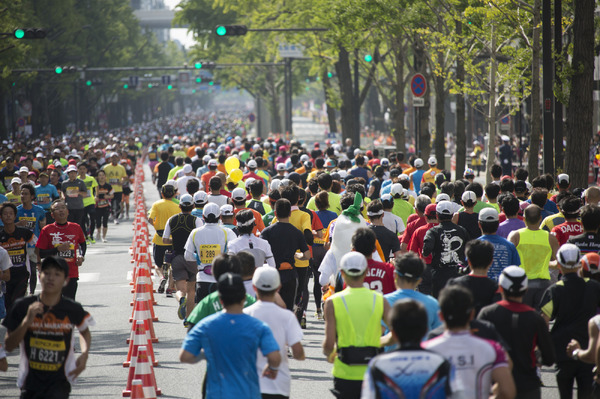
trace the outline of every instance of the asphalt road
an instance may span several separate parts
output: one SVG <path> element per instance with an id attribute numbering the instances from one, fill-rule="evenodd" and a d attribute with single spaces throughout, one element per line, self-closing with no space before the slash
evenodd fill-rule
<path id="1" fill-rule="evenodd" d="M 126 358 L 128 347 L 126 343 L 131 327 L 128 321 L 132 311 L 129 278 L 133 266 L 128 251 L 133 234 L 131 221 L 125 221 L 118 225 L 110 224 L 107 244 L 98 243 L 89 247 L 85 263 L 80 269 L 81 275 L 77 299 L 94 317 L 96 324 L 92 329 L 92 346 L 87 368 L 73 387 L 71 397 L 100 398 L 104 397 L 119 398 L 126 384 L 128 369 L 121 367 Z M 156 294 L 157 305 L 154 310 L 159 319 L 154 326 L 159 342 L 153 345 L 159 366 L 155 368 L 156 380 L 165 398 L 199 398 L 206 364 L 182 365 L 178 359 L 179 349 L 186 332 L 176 314 L 177 306 L 176 300 Z M 327 363 L 321 352 L 324 324 L 314 318 L 314 302 L 311 298 L 303 342 L 307 359 L 302 362 L 290 360 L 292 375 L 292 398 L 327 398 L 332 397 L 328 390 L 332 388 L 331 365 Z M 15 398 L 20 395 L 16 385 L 18 362 L 18 349 L 8 355 L 9 369 L 7 373 L 0 373 L 0 398 Z M 542 373 L 545 386 L 543 393 L 544 398 L 558 397 L 554 375 L 551 369 L 544 369 Z M 149 171 L 146 165 L 145 199 L 148 207 L 158 199 L 158 193 L 150 181 Z"/>

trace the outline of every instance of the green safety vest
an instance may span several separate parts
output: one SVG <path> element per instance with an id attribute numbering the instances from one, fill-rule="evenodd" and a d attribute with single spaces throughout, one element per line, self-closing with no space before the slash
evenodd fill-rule
<path id="1" fill-rule="evenodd" d="M 520 267 L 524 269 L 529 280 L 536 279 L 550 280 L 549 265 L 552 253 L 552 249 L 549 242 L 549 232 L 542 230 L 530 230 L 526 228 L 518 229 L 519 235 L 519 243 L 517 248 L 521 261 Z"/>
<path id="2" fill-rule="evenodd" d="M 338 348 L 353 347 L 380 347 L 381 323 L 383 316 L 383 296 L 379 293 L 365 287 L 357 288 L 348 287 L 342 291 L 332 295 L 330 299 L 334 307 Z M 336 357 L 334 363 L 332 373 L 334 377 L 347 380 L 363 380 L 367 365 L 349 365 L 344 363 Z"/>

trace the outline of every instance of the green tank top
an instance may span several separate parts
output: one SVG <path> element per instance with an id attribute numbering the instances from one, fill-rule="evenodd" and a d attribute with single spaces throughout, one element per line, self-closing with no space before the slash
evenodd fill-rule
<path id="1" fill-rule="evenodd" d="M 543 279 L 550 280 L 549 265 L 552 253 L 552 249 L 549 243 L 549 232 L 542 230 L 530 230 L 526 228 L 518 229 L 519 235 L 519 244 L 517 248 L 521 261 L 521 266 L 525 271 L 528 279 Z"/>
<path id="2" fill-rule="evenodd" d="M 348 288 L 330 297 L 334 307 L 337 336 L 337 347 L 341 348 L 353 346 L 358 347 L 380 347 L 381 323 L 383 315 L 383 296 L 379 293 L 364 287 L 358 288 Z M 337 378 L 349 380 L 363 380 L 367 365 L 348 365 L 335 358 L 332 373 Z"/>

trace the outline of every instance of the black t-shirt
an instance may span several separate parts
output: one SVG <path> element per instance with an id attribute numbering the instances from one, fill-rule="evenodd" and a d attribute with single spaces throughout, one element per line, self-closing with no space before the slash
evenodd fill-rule
<path id="1" fill-rule="evenodd" d="M 512 372 L 518 392 L 524 393 L 540 387 L 540 380 L 537 375 L 534 351 L 537 345 L 542 356 L 542 363 L 549 366 L 555 362 L 555 355 L 551 337 L 544 319 L 532 308 L 524 304 L 510 301 L 501 301 L 494 304 L 484 307 L 478 315 L 478 320 L 485 320 L 491 322 L 507 344 L 507 350 L 513 362 L 513 368 Z"/>
<path id="2" fill-rule="evenodd" d="M 380 245 L 383 252 L 385 258 L 385 262 L 388 262 L 390 257 L 390 252 L 395 252 L 400 251 L 400 243 L 397 235 L 387 228 L 388 227 L 382 226 L 370 225 L 369 228 L 375 232 L 378 241 Z"/>
<path id="3" fill-rule="evenodd" d="M 297 277 L 297 273 L 295 269 L 295 259 L 294 255 L 297 249 L 303 252 L 309 250 L 306 241 L 302 232 L 289 223 L 277 222 L 263 230 L 261 237 L 269 242 L 272 250 L 277 269 L 279 269 L 282 284 Z M 281 270 L 281 266 L 285 263 L 290 264 L 293 269 L 285 270 Z"/>
<path id="4" fill-rule="evenodd" d="M 592 252 L 597 253 L 600 249 L 600 235 L 596 233 L 585 233 L 578 235 L 569 237 L 566 243 L 571 243 L 576 245 L 580 250 L 583 254 Z"/>
<path id="5" fill-rule="evenodd" d="M 12 179 L 15 177 L 15 173 L 20 169 L 15 166 L 14 165 L 12 170 L 11 170 L 7 167 L 2 168 L 0 171 L 0 178 L 1 182 L 4 186 L 7 192 L 12 190 L 11 183 Z"/>
<path id="6" fill-rule="evenodd" d="M 460 285 L 470 290 L 474 298 L 475 310 L 476 316 L 482 308 L 491 304 L 499 299 L 498 288 L 498 284 L 493 280 L 487 277 L 483 277 L 470 275 L 466 275 L 460 277 L 454 278 L 448 281 L 447 285 L 451 285 L 455 284 Z"/>
<path id="7" fill-rule="evenodd" d="M 382 183 L 380 179 L 375 178 L 369 183 L 371 187 L 375 187 L 374 188 L 373 194 L 370 197 L 371 200 L 374 200 L 379 198 L 380 196 L 380 192 Z"/>
<path id="8" fill-rule="evenodd" d="M 0 231 L 0 246 L 8 252 L 14 267 L 19 267 L 26 266 L 26 250 L 27 244 L 31 242 L 33 236 L 33 232 L 26 228 L 16 227 L 14 232 L 10 234 L 4 230 Z"/>
<path id="9" fill-rule="evenodd" d="M 170 170 L 172 169 L 172 165 L 168 162 L 164 162 L 159 163 L 157 169 L 157 187 L 160 189 L 165 184 L 168 179 L 168 175 Z"/>
<path id="10" fill-rule="evenodd" d="M 97 188 L 98 197 L 97 206 L 99 208 L 104 208 L 110 206 L 110 201 L 107 197 L 113 190 L 111 185 L 107 183 L 103 183 L 105 184 L 99 184 Z"/>
<path id="11" fill-rule="evenodd" d="M 62 297 L 59 303 L 52 307 L 44 306 L 44 314 L 36 316 L 34 321 L 25 334 L 23 342 L 25 350 L 20 352 L 21 360 L 27 367 L 19 367 L 19 380 L 24 379 L 23 388 L 34 391 L 43 391 L 58 381 L 67 381 L 67 376 L 75 367 L 74 353 L 71 345 L 74 327 L 81 331 L 85 331 L 89 325 L 94 325 L 93 320 L 80 304 L 70 299 Z M 40 300 L 38 295 L 17 299 L 2 324 L 11 332 L 17 329 L 26 315 L 28 308 L 31 304 Z"/>
<path id="12" fill-rule="evenodd" d="M 478 224 L 478 213 L 474 213 L 470 214 L 464 211 L 458 213 L 458 220 L 457 224 L 465 228 L 466 229 L 470 239 L 475 239 L 481 236 L 481 231 Z"/>
<path id="13" fill-rule="evenodd" d="M 189 214 L 180 213 L 171 217 L 168 222 L 170 227 L 172 240 L 173 252 L 174 255 L 184 255 L 186 242 L 192 230 L 196 229 L 196 216 Z"/>
<path id="14" fill-rule="evenodd" d="M 258 201 L 253 199 L 249 203 L 248 201 L 247 208 L 249 208 L 255 210 L 264 216 L 266 214 L 265 210 L 264 205 L 261 201 Z"/>

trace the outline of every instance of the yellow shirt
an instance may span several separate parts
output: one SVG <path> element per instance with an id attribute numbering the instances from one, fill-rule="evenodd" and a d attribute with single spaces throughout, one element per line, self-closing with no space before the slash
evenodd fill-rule
<path id="1" fill-rule="evenodd" d="M 127 176 L 126 170 L 122 165 L 118 165 L 114 166 L 112 164 L 108 164 L 103 167 L 107 177 L 107 181 L 112 187 L 112 188 L 115 193 L 122 193 L 122 179 Z"/>
<path id="2" fill-rule="evenodd" d="M 309 214 L 305 212 L 298 209 L 293 209 L 288 222 L 298 229 L 303 233 L 306 230 L 312 231 L 311 219 Z M 295 267 L 309 267 L 309 260 L 301 260 L 295 259 Z M 271 225 L 277 222 L 276 217 L 272 221 Z"/>
<path id="3" fill-rule="evenodd" d="M 178 205 L 170 199 L 161 199 L 153 204 L 149 213 L 148 217 L 153 220 L 153 225 L 156 231 L 157 231 L 154 236 L 152 242 L 157 245 L 165 245 L 162 240 L 162 234 L 167 222 L 170 217 L 181 212 Z"/>

